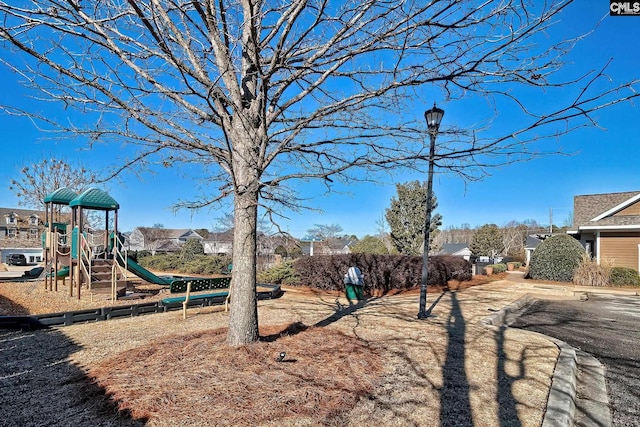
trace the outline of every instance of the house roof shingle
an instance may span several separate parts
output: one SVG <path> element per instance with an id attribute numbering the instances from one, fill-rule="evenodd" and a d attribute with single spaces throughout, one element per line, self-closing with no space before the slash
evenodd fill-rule
<path id="1" fill-rule="evenodd" d="M 618 206 L 640 195 L 640 191 L 634 191 L 632 192 L 627 192 L 585 195 L 579 195 L 574 197 L 574 216 L 573 229 L 577 230 L 581 227 L 588 226 L 617 226 L 640 225 L 640 215 L 613 216 L 614 212 L 610 215 L 595 221 L 592 220 Z"/>
<path id="2" fill-rule="evenodd" d="M 469 245 L 466 243 L 447 243 L 443 244 L 439 253 L 439 254 L 446 255 L 451 255 L 459 252 L 469 248 Z"/>
<path id="3" fill-rule="evenodd" d="M 171 229 L 165 228 L 143 227 L 136 227 L 142 234 L 146 238 L 150 237 L 166 239 L 178 239 L 187 235 L 191 235 L 195 238 L 203 239 L 198 233 L 191 229 Z"/>
<path id="4" fill-rule="evenodd" d="M 1 217 L 4 225 L 4 218 L 9 215 L 14 214 L 21 218 L 27 218 L 33 215 L 37 216 L 39 219 L 43 220 L 45 216 L 44 211 L 31 210 L 27 209 L 9 208 L 0 208 L 0 219 Z"/>

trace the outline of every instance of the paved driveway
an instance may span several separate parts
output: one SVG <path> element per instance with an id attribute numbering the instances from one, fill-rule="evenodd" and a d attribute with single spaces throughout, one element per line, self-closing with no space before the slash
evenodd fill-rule
<path id="1" fill-rule="evenodd" d="M 606 380 L 611 409 L 613 426 L 640 426 L 640 296 L 619 296 L 604 294 L 588 294 L 588 299 L 583 301 L 548 301 L 538 300 L 511 326 L 534 331 L 557 338 L 596 357 L 606 368 Z"/>

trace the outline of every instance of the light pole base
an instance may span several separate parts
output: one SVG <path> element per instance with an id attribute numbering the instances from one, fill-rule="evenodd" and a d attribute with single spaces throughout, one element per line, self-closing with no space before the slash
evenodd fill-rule
<path id="1" fill-rule="evenodd" d="M 419 312 L 417 316 L 417 317 L 419 320 L 423 320 L 431 318 L 435 318 L 437 317 L 436 315 L 432 315 L 430 312 L 426 311 L 422 312 Z"/>

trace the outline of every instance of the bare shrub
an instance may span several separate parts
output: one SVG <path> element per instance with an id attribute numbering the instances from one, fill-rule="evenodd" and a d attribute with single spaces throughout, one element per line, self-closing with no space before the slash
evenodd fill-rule
<path id="1" fill-rule="evenodd" d="M 573 278 L 573 284 L 580 286 L 604 287 L 609 285 L 611 273 L 611 262 L 608 260 L 602 260 L 599 265 L 586 254 L 584 254 L 582 259 L 575 271 Z"/>

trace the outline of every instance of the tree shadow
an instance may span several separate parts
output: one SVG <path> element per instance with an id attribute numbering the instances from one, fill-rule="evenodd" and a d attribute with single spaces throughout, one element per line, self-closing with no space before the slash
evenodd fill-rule
<path id="1" fill-rule="evenodd" d="M 524 371 L 523 358 L 520 358 L 519 375 L 515 376 L 509 375 L 506 370 L 506 363 L 508 359 L 505 349 L 505 326 L 500 326 L 496 334 L 497 354 L 497 365 L 496 369 L 497 379 L 497 391 L 498 411 L 500 426 L 519 427 L 522 425 L 518 417 L 517 410 L 517 403 L 513 395 L 513 386 L 516 381 L 524 377 Z"/>
<path id="2" fill-rule="evenodd" d="M 357 301 L 355 304 L 350 302 L 348 306 L 344 307 L 338 303 L 337 305 L 338 309 L 331 315 L 324 319 L 315 323 L 313 326 L 318 327 L 324 327 L 336 322 L 342 318 L 346 316 L 351 315 L 357 311 L 363 308 L 368 304 L 379 297 L 372 297 Z"/>
<path id="3" fill-rule="evenodd" d="M 260 336 L 259 340 L 263 342 L 273 342 L 283 337 L 296 335 L 308 329 L 308 326 L 301 322 L 296 322 L 289 324 L 286 328 L 281 331 L 268 335 Z"/>
<path id="4" fill-rule="evenodd" d="M 6 427 L 36 425 L 58 426 L 79 425 L 104 426 L 144 426 L 147 420 L 133 419 L 128 411 L 121 411 L 111 397 L 104 389 L 87 376 L 84 370 L 70 361 L 70 357 L 82 348 L 58 330 L 45 328 L 31 331 L 0 329 L 0 352 L 3 356 L 3 362 L 0 366 L 0 424 Z"/>
<path id="5" fill-rule="evenodd" d="M 353 314 L 375 300 L 379 299 L 379 297 L 369 297 L 348 305 L 343 305 L 337 297 L 331 305 L 334 311 L 332 314 L 310 326 L 308 326 L 301 322 L 293 322 L 280 331 L 271 334 L 260 336 L 259 340 L 263 342 L 273 342 L 283 337 L 296 335 L 306 330 L 310 327 L 326 327 L 338 321 L 344 317 Z"/>

